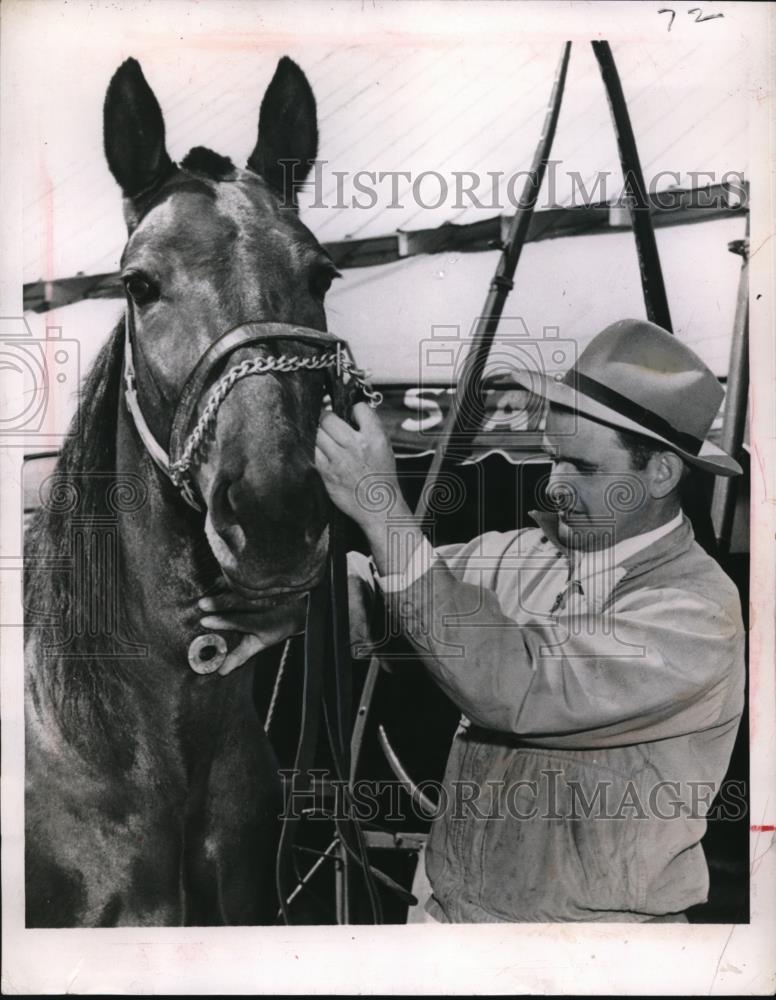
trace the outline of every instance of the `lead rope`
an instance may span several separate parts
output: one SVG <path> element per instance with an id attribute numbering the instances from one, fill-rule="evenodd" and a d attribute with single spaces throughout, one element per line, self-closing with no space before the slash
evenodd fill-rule
<path id="1" fill-rule="evenodd" d="M 306 618 L 304 667 L 300 726 L 290 786 L 285 789 L 284 809 L 275 865 L 275 882 L 282 920 L 287 925 L 291 924 L 289 901 L 292 891 L 301 880 L 293 857 L 294 837 L 302 816 L 294 801 L 296 793 L 308 796 L 312 790 L 310 769 L 313 764 L 317 743 L 322 695 L 323 672 L 320 668 L 319 655 L 320 636 L 325 635 L 326 609 L 326 590 L 319 585 L 309 594 Z"/>
<path id="2" fill-rule="evenodd" d="M 291 637 L 286 639 L 275 678 L 273 689 L 264 725 L 264 731 L 268 734 L 271 725 L 275 710 L 284 673 L 291 646 Z"/>

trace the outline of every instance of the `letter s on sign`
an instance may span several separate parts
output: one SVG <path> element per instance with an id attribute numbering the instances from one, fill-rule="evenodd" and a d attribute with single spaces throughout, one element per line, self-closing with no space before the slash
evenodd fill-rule
<path id="1" fill-rule="evenodd" d="M 427 414 L 419 419 L 412 417 L 405 418 L 400 425 L 403 430 L 419 433 L 428 431 L 442 423 L 443 415 L 440 405 L 433 399 L 425 398 L 423 394 L 430 394 L 439 395 L 445 392 L 445 388 L 413 388 L 406 391 L 403 402 L 404 406 L 415 411 L 419 414 Z"/>

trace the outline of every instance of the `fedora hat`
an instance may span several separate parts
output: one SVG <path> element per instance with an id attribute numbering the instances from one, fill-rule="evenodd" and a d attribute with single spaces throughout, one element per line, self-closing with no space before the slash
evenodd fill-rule
<path id="1" fill-rule="evenodd" d="M 691 464 L 719 475 L 728 476 L 740 474 L 743 470 L 734 459 L 708 440 L 707 436 L 724 396 L 724 391 L 717 378 L 696 354 L 665 330 L 647 320 L 625 319 L 608 326 L 591 341 L 561 380 L 540 375 L 538 388 L 533 373 L 531 389 L 550 402 L 617 429 L 636 433 L 661 443 Z"/>

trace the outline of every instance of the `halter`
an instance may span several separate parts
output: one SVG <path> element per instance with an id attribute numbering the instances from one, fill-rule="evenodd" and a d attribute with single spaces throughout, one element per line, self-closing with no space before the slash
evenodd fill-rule
<path id="1" fill-rule="evenodd" d="M 156 465 L 174 485 L 192 508 L 201 512 L 203 507 L 197 499 L 191 474 L 201 456 L 203 445 L 214 430 L 219 408 L 237 383 L 247 377 L 303 371 L 325 371 L 332 374 L 329 380 L 333 406 L 347 414 L 359 394 L 374 409 L 382 400 L 382 395 L 371 387 L 366 372 L 356 366 L 347 342 L 322 331 L 287 324 L 255 322 L 241 325 L 224 333 L 202 355 L 185 382 L 174 411 L 169 440 L 169 453 L 160 445 L 150 429 L 139 402 L 133 350 L 134 318 L 132 303 L 128 301 L 125 315 L 124 378 L 126 404 L 144 448 Z M 201 397 L 215 367 L 241 348 L 280 340 L 290 340 L 323 348 L 322 353 L 311 357 L 259 354 L 232 367 L 215 382 L 203 410 L 194 427 L 190 430 Z"/>

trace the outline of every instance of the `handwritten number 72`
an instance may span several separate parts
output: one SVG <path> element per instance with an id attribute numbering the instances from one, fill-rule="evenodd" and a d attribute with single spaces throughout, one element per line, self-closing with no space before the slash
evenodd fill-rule
<path id="1" fill-rule="evenodd" d="M 692 8 L 687 11 L 688 15 L 696 14 L 695 23 L 700 23 L 712 19 L 724 17 L 724 13 L 704 14 L 701 8 Z M 671 30 L 676 14 L 675 10 L 667 8 L 662 8 L 657 11 L 659 14 L 668 13 L 671 15 L 667 31 Z"/>

